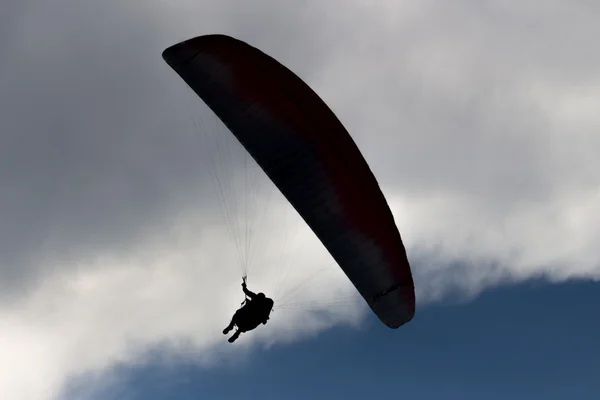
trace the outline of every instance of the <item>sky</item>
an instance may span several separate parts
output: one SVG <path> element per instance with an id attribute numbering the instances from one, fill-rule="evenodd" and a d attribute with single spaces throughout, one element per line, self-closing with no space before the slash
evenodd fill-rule
<path id="1" fill-rule="evenodd" d="M 11 400 L 146 398 L 199 398 L 202 390 L 215 398 L 237 398 L 242 383 L 250 385 L 257 399 L 263 384 L 273 398 L 292 398 L 317 387 L 330 398 L 340 391 L 357 398 L 377 390 L 382 396 L 403 383 L 410 398 L 509 396 L 513 398 L 596 398 L 599 354 L 595 344 L 600 328 L 594 314 L 600 276 L 600 135 L 600 52 L 595 52 L 600 5 L 592 1 L 456 1 L 428 0 L 380 1 L 336 0 L 287 3 L 275 1 L 171 1 L 7 0 L 0 14 L 0 329 L 0 398 Z M 163 49 L 182 40 L 208 33 L 226 33 L 256 46 L 292 69 L 320 95 L 349 130 L 378 179 L 392 209 L 412 266 L 417 300 L 416 319 L 395 331 L 379 325 L 318 241 L 226 135 L 224 129 L 161 58 Z M 220 332 L 242 300 L 239 277 L 248 269 L 250 288 L 272 292 L 280 307 L 268 324 L 230 346 Z M 226 220 L 219 195 L 246 202 L 234 220 Z M 252 226 L 252 243 L 232 247 L 241 234 L 226 228 Z M 226 165 L 214 159 L 221 139 L 232 149 Z M 252 254 L 250 268 L 241 267 L 238 256 Z M 221 192 L 214 184 L 216 176 L 230 184 Z M 241 182 L 252 173 L 252 196 Z"/>
<path id="2" fill-rule="evenodd" d="M 202 367 L 182 360 L 175 366 L 167 366 L 158 358 L 139 366 L 119 368 L 119 377 L 96 392 L 109 398 L 136 399 L 172 399 L 177 400 L 234 398 L 267 399 L 322 399 L 341 398 L 353 400 L 376 398 L 387 398 L 471 400 L 482 399 L 596 399 L 600 388 L 600 348 L 596 345 L 600 324 L 594 316 L 600 296 L 597 283 L 574 281 L 560 285 L 552 285 L 536 279 L 522 284 L 491 289 L 470 303 L 438 304 L 426 308 L 416 316 L 415 321 L 399 331 L 389 330 L 371 317 L 359 331 L 339 327 L 328 330 L 315 339 L 302 341 L 296 345 L 254 350 L 250 358 L 243 358 L 235 364 Z M 82 390 L 75 381 L 70 389 L 78 395 Z"/>

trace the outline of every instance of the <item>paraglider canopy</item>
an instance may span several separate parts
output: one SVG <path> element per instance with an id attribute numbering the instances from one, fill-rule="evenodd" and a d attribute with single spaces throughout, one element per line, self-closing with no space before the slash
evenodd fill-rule
<path id="1" fill-rule="evenodd" d="M 164 59 L 214 112 L 235 136 L 311 228 L 380 320 L 389 327 L 396 328 L 412 319 L 415 311 L 414 285 L 407 255 L 390 209 L 371 170 L 351 137 L 334 114 L 312 89 L 291 71 L 263 52 L 239 40 L 223 35 L 207 35 L 194 38 L 171 46 L 162 53 Z"/>

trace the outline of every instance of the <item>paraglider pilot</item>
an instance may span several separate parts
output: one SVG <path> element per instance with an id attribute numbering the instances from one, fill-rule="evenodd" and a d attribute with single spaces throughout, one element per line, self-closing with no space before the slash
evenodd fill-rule
<path id="1" fill-rule="evenodd" d="M 223 330 L 223 334 L 228 334 L 235 326 L 237 329 L 233 336 L 228 339 L 228 342 L 232 343 L 238 338 L 241 333 L 247 332 L 253 330 L 261 324 L 266 324 L 268 320 L 274 304 L 273 300 L 267 297 L 262 293 L 256 294 L 247 289 L 246 279 L 244 276 L 242 286 L 243 291 L 246 296 L 246 300 L 242 303 L 243 307 L 236 311 L 229 325 Z"/>

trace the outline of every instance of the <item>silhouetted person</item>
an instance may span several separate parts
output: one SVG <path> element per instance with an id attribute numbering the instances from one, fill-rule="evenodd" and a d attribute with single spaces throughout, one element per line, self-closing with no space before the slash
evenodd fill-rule
<path id="1" fill-rule="evenodd" d="M 243 291 L 247 298 L 240 309 L 236 311 L 229 325 L 223 330 L 223 334 L 228 334 L 235 326 L 237 329 L 233 336 L 228 339 L 231 344 L 238 338 L 241 333 L 253 330 L 260 324 L 266 324 L 268 320 L 274 304 L 273 300 L 265 296 L 264 293 L 260 293 L 256 294 L 247 289 L 245 278 L 242 284 Z"/>

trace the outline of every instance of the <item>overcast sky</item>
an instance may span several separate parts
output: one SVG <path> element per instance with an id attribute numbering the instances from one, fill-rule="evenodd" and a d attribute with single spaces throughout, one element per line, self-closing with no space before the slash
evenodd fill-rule
<path id="1" fill-rule="evenodd" d="M 457 1 L 411 0 L 377 1 L 339 0 L 298 2 L 167 0 L 141 1 L 39 0 L 5 0 L 0 9 L 0 372 L 0 399 L 53 400 L 69 380 L 82 374 L 105 372 L 118 363 L 143 363 L 145 352 L 159 344 L 204 364 L 225 361 L 232 350 L 220 333 L 241 300 L 240 274 L 220 212 L 210 173 L 210 148 L 197 142 L 198 121 L 212 121 L 211 133 L 224 133 L 176 74 L 161 60 L 161 52 L 173 43 L 202 34 L 225 33 L 245 41 L 270 54 L 301 76 L 331 107 L 351 133 L 378 178 L 394 212 L 414 270 L 418 309 L 451 294 L 467 299 L 494 285 L 542 276 L 557 283 L 571 278 L 600 279 L 600 101 L 599 2 L 582 0 Z M 264 181 L 255 197 L 265 213 L 250 281 L 260 291 L 279 285 L 298 302 L 328 308 L 341 298 L 353 305 L 352 288 L 321 247 L 280 198 Z M 313 307 L 294 306 L 254 333 L 242 336 L 238 348 L 259 344 L 289 343 L 340 324 L 359 326 L 367 310 L 361 304 L 339 309 L 325 317 L 312 314 Z M 295 293 L 293 288 L 316 271 L 320 289 L 310 284 Z M 232 176 L 239 176 L 246 163 L 243 157 L 232 158 Z"/>

